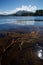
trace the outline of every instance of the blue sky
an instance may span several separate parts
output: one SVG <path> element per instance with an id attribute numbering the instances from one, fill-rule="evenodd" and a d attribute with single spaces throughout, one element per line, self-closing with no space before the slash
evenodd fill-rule
<path id="1" fill-rule="evenodd" d="M 13 10 L 17 8 L 21 8 L 20 7 L 22 8 L 22 6 L 27 6 L 27 7 L 31 5 L 31 7 L 34 6 L 36 6 L 38 10 L 39 9 L 43 9 L 43 0 L 0 0 L 0 11 L 4 12 L 2 11 L 8 11 Z"/>

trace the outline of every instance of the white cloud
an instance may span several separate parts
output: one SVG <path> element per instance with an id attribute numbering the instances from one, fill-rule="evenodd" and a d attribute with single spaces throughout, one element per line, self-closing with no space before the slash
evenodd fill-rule
<path id="1" fill-rule="evenodd" d="M 36 9 L 37 11 L 37 7 L 35 6 L 30 6 L 32 5 L 26 6 L 28 5 L 22 5 L 22 6 L 17 8 L 14 10 L 8 11 L 0 12 L 0 14 L 10 14 L 15 13 L 20 10 L 22 11 L 23 10 L 35 12 Z"/>
<path id="2" fill-rule="evenodd" d="M 19 11 L 20 10 L 32 11 L 33 12 L 38 8 L 35 6 L 30 6 L 32 5 L 26 6 L 22 5 L 22 7 L 18 8 L 15 9 Z"/>
<path id="3" fill-rule="evenodd" d="M 4 14 L 4 12 L 0 12 L 0 14 Z"/>

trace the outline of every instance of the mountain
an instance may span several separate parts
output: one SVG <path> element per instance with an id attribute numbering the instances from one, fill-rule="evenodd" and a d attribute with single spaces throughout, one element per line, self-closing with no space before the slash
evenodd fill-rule
<path id="1" fill-rule="evenodd" d="M 24 13 L 28 13 L 28 11 L 23 10 L 21 11 L 16 12 L 17 15 L 22 15 Z"/>
<path id="2" fill-rule="evenodd" d="M 23 11 L 19 10 L 21 11 L 17 11 L 16 13 L 10 15 L 17 16 L 33 16 L 34 13 L 29 11 L 21 10 Z"/>
<path id="3" fill-rule="evenodd" d="M 20 16 L 24 13 L 25 13 L 29 12 L 27 11 L 21 10 L 23 11 L 20 10 L 15 13 L 11 14 L 12 15 Z"/>

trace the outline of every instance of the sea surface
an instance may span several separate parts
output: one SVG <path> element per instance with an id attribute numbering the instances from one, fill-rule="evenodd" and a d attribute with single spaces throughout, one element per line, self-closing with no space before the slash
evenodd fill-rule
<path id="1" fill-rule="evenodd" d="M 3 31 L 16 29 L 24 30 L 27 31 L 25 30 L 30 30 L 41 29 L 39 30 L 43 31 L 43 16 L 0 16 L 0 31 Z"/>

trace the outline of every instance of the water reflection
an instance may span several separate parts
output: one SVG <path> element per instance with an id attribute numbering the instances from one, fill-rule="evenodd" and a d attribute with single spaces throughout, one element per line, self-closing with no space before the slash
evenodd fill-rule
<path id="1" fill-rule="evenodd" d="M 36 21 L 15 21 L 14 24 L 23 25 L 34 25 L 34 22 Z"/>
<path id="2" fill-rule="evenodd" d="M 35 30 L 36 28 L 43 27 L 43 17 L 32 17 L 34 16 L 28 17 L 30 16 L 21 17 L 17 16 L 19 17 L 15 16 L 16 17 L 12 16 L 13 17 L 8 16 L 10 17 L 0 17 L 0 30 L 8 29 L 21 28 L 21 27 L 25 29 L 31 30 Z M 40 28 L 41 32 L 43 29 L 43 28 Z M 42 20 L 42 21 L 41 22 L 41 20 Z"/>
<path id="3" fill-rule="evenodd" d="M 3 20 L 4 19 L 0 20 L 2 22 L 0 24 L 7 24 L 5 23 L 9 24 L 13 24 L 22 25 L 34 25 L 35 21 L 34 20 L 30 21 L 32 20 L 21 20 L 11 19 L 7 19 Z"/>
<path id="4" fill-rule="evenodd" d="M 37 56 L 37 57 L 43 60 L 43 46 L 42 48 L 41 43 L 40 45 L 38 44 L 36 44 L 35 48 L 35 52 Z"/>
<path id="5" fill-rule="evenodd" d="M 41 48 L 38 52 L 38 57 L 41 59 L 43 59 L 43 50 Z"/>
<path id="6" fill-rule="evenodd" d="M 34 25 L 34 17 L 27 17 L 29 16 L 23 17 L 18 17 L 20 16 L 16 17 L 11 16 L 13 17 L 8 16 L 10 17 L 0 17 L 0 24 L 11 24 L 24 25 Z"/>
<path id="7" fill-rule="evenodd" d="M 39 26 L 43 26 L 43 17 L 32 17 L 34 16 L 28 17 L 30 16 L 24 17 L 18 17 L 20 16 L 16 17 L 11 16 L 13 17 L 8 16 L 10 17 L 0 17 L 0 24 L 11 24 L 24 25 L 30 25 Z"/>

